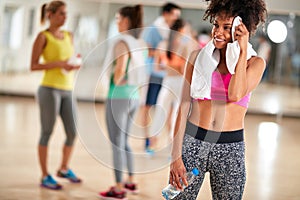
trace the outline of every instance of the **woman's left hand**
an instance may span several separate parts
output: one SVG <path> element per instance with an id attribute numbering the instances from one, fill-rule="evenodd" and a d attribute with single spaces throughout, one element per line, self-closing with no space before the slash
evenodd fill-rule
<path id="1" fill-rule="evenodd" d="M 248 31 L 246 26 L 241 22 L 241 24 L 236 27 L 235 30 L 235 38 L 238 42 L 241 49 L 242 50 L 247 50 L 247 46 L 249 39 L 249 31 Z"/>

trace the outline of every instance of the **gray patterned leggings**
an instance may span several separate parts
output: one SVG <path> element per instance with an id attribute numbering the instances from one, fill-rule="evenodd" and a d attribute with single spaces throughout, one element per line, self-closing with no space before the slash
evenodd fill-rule
<path id="1" fill-rule="evenodd" d="M 246 178 L 244 153 L 245 153 L 244 141 L 228 143 L 213 143 L 200 140 L 188 134 L 185 134 L 183 143 L 182 158 L 187 171 L 191 171 L 193 168 L 197 167 L 200 173 L 192 184 L 191 184 L 174 199 L 181 200 L 194 200 L 196 199 L 204 178 L 206 172 L 210 172 L 210 182 L 212 193 L 212 198 L 215 200 L 238 200 L 242 199 Z"/>

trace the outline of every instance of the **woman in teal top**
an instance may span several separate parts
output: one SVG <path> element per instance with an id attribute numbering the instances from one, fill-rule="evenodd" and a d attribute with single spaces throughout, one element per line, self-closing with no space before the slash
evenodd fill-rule
<path id="1" fill-rule="evenodd" d="M 113 65 L 108 96 L 106 103 L 106 122 L 110 141 L 111 141 L 113 153 L 113 164 L 116 184 L 107 191 L 101 192 L 98 195 L 103 199 L 126 199 L 126 190 L 135 193 L 137 192 L 137 187 L 133 179 L 133 155 L 127 139 L 128 140 L 129 129 L 132 123 L 133 116 L 139 105 L 138 85 L 135 81 L 135 79 L 139 78 L 135 73 L 135 69 L 143 67 L 144 62 L 137 68 L 131 68 L 137 65 L 135 61 L 141 60 L 141 56 L 135 52 L 136 48 L 140 48 L 141 44 L 138 39 L 142 24 L 142 7 L 139 5 L 132 7 L 124 7 L 120 9 L 116 16 L 117 23 L 120 34 L 120 39 L 115 42 L 112 50 L 113 58 L 116 58 Z M 122 174 L 124 164 L 126 164 L 128 173 L 128 179 L 123 183 Z"/>
<path id="2" fill-rule="evenodd" d="M 125 83 L 120 85 L 115 83 L 114 80 L 115 76 L 114 73 L 112 73 L 110 81 L 109 90 L 107 98 L 110 99 L 139 99 L 139 96 L 138 89 L 137 85 L 131 85 L 127 83 Z M 124 78 L 124 82 L 126 82 L 128 77 L 128 70 L 130 62 L 130 57 L 129 57 L 127 62 L 126 67 Z"/>

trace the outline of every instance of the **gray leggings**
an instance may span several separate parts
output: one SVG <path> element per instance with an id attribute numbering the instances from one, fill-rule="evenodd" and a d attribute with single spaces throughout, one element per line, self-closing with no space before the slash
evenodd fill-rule
<path id="1" fill-rule="evenodd" d="M 119 99 L 107 99 L 106 104 L 106 120 L 109 136 L 112 143 L 113 157 L 113 163 L 115 175 L 115 179 L 117 183 L 122 183 L 122 175 L 123 167 L 126 163 L 128 171 L 130 176 L 133 175 L 133 156 L 132 151 L 128 143 L 128 136 L 131 124 L 136 110 L 139 104 L 139 100 Z"/>
<path id="2" fill-rule="evenodd" d="M 72 92 L 48 87 L 40 86 L 38 90 L 38 101 L 40 110 L 41 130 L 41 136 L 39 142 L 40 146 L 47 146 L 50 137 L 53 130 L 57 115 L 59 114 L 63 122 L 66 135 L 65 145 L 72 146 L 76 135 L 76 101 L 72 97 Z"/>
<path id="3" fill-rule="evenodd" d="M 245 150 L 243 141 L 231 143 L 214 143 L 202 141 L 187 134 L 184 135 L 182 158 L 187 171 L 191 171 L 193 168 L 197 167 L 200 173 L 192 184 L 191 184 L 181 193 L 174 199 L 179 200 L 194 200 L 196 199 L 204 178 L 206 172 L 210 172 L 210 182 L 212 193 L 212 198 L 215 200 L 241 200 L 243 194 L 246 178 L 244 154 Z"/>

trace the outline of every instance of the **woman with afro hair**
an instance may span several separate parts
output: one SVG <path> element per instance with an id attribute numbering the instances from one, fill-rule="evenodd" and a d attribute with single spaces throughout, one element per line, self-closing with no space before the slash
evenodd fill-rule
<path id="1" fill-rule="evenodd" d="M 179 189 L 185 188 L 175 199 L 185 199 L 189 200 L 196 199 L 206 172 L 210 173 L 210 182 L 213 199 L 225 200 L 242 199 L 246 179 L 245 160 L 244 127 L 244 120 L 252 92 L 259 84 L 265 68 L 265 61 L 256 55 L 249 42 L 249 38 L 254 34 L 258 26 L 265 22 L 267 12 L 265 2 L 261 0 L 211 0 L 205 12 L 203 19 L 209 19 L 213 25 L 211 33 L 212 39 L 202 50 L 193 52 L 190 56 L 184 72 L 185 81 L 182 91 L 182 97 L 175 125 L 172 153 L 172 160 L 170 168 L 169 182 Z M 194 181 L 188 185 L 185 175 L 186 172 L 190 171 L 195 167 L 199 169 L 200 173 Z"/>

